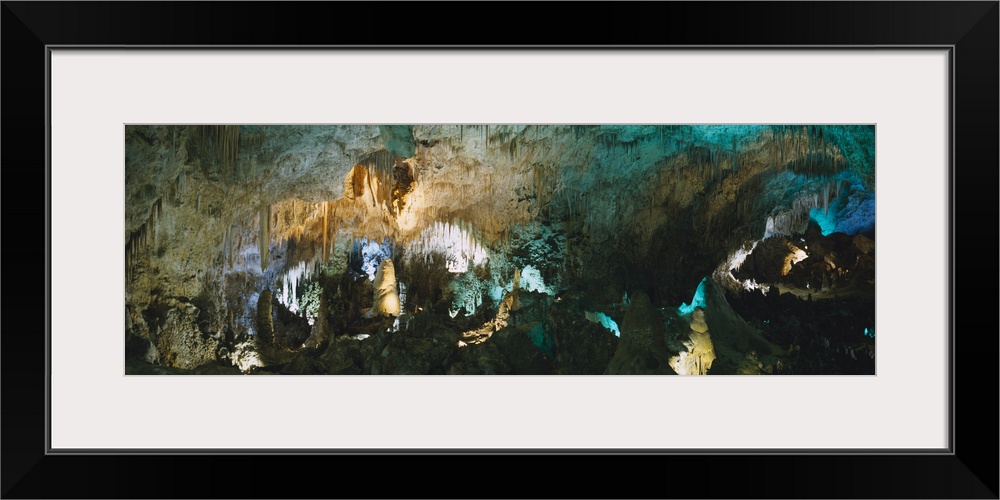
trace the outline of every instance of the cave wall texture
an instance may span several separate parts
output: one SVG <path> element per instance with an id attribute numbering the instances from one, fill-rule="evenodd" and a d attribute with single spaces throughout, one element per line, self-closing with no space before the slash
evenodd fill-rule
<path id="1" fill-rule="evenodd" d="M 373 305 L 373 280 L 382 260 L 391 257 L 402 313 L 386 320 L 411 329 L 423 310 L 446 316 L 455 335 L 430 336 L 407 349 L 432 357 L 465 356 L 450 365 L 472 372 L 558 372 L 583 361 L 557 351 L 575 341 L 543 327 L 570 301 L 568 290 L 585 298 L 572 302 L 585 320 L 573 325 L 579 333 L 594 328 L 608 334 L 625 321 L 625 308 L 638 296 L 644 313 L 689 301 L 707 275 L 715 297 L 746 288 L 726 272 L 761 240 L 803 234 L 814 220 L 826 235 L 837 232 L 874 238 L 875 131 L 871 126 L 489 125 L 164 125 L 125 127 L 125 272 L 126 357 L 164 367 L 188 370 L 214 363 L 248 370 L 265 358 L 278 359 L 306 343 L 315 347 L 348 333 L 348 323 Z M 530 349 L 546 352 L 545 362 L 518 356 L 519 371 L 492 350 Z M 350 349 L 301 363 L 358 367 Z M 608 341 L 595 365 L 608 364 L 624 329 Z M 466 344 L 460 355 L 434 350 L 437 344 Z M 391 340 L 380 340 L 386 362 L 375 373 L 391 364 Z M 729 365 L 716 338 L 715 365 Z M 657 372 L 673 372 L 664 356 L 657 356 Z M 619 373 L 632 373 L 623 357 L 612 366 Z M 757 354 L 777 349 L 755 338 Z M 483 335 L 459 334 L 483 327 Z M 549 308 L 533 313 L 536 302 Z"/>

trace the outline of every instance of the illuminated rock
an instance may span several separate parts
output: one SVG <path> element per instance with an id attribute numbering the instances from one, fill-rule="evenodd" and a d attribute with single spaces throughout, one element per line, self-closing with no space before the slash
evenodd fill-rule
<path id="1" fill-rule="evenodd" d="M 747 356 L 754 352 L 763 365 L 773 365 L 787 354 L 785 350 L 766 339 L 759 330 L 750 325 L 732 309 L 720 287 L 712 279 L 705 281 L 705 304 L 704 315 L 707 332 L 697 332 L 692 325 L 691 340 L 685 344 L 688 350 L 684 364 L 695 372 L 702 369 L 708 374 L 740 374 L 761 373 L 756 361 L 750 364 Z"/>
<path id="2" fill-rule="evenodd" d="M 680 375 L 706 375 L 710 369 L 716 357 L 714 345 L 706 322 L 704 310 L 699 307 L 692 313 L 690 326 L 691 330 L 688 334 L 689 339 L 683 342 L 685 350 L 670 358 L 671 367 Z"/>
<path id="3" fill-rule="evenodd" d="M 692 314 L 691 321 L 691 328 L 694 332 L 703 333 L 708 331 L 708 327 L 705 320 L 705 314 L 703 309 L 699 307 L 694 310 Z"/>
<path id="4" fill-rule="evenodd" d="M 387 258 L 382 260 L 374 281 L 374 303 L 371 312 L 372 315 L 379 315 L 384 317 L 400 315 L 401 306 L 398 294 L 394 266 L 391 259 Z"/>

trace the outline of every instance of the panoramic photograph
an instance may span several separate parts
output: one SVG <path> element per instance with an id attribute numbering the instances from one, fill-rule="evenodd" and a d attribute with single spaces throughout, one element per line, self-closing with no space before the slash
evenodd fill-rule
<path id="1" fill-rule="evenodd" d="M 444 124 L 302 125 L 234 124 L 148 124 L 124 126 L 124 374 L 142 375 L 874 375 L 876 354 L 875 125 Z"/>

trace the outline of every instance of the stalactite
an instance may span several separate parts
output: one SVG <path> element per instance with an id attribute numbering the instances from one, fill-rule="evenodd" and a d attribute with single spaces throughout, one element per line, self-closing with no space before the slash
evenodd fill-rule
<path id="1" fill-rule="evenodd" d="M 238 160 L 240 141 L 240 134 L 241 126 L 237 125 L 215 125 L 210 127 L 208 131 L 211 137 L 215 147 L 215 152 L 222 174 L 229 179 L 233 179 L 241 177 L 238 167 Z M 203 127 L 202 132 L 204 137 L 206 128 Z"/>
<path id="2" fill-rule="evenodd" d="M 322 223 L 323 238 L 322 242 L 321 253 L 322 261 L 326 262 L 328 259 L 327 243 L 328 239 L 328 215 L 329 209 L 327 201 L 322 203 L 323 208 Z"/>
<path id="3" fill-rule="evenodd" d="M 175 159 L 176 157 L 176 126 L 170 125 L 171 133 L 171 149 L 168 161 L 169 165 L 168 172 L 173 173 L 176 163 Z"/>
<path id="4" fill-rule="evenodd" d="M 182 168 L 177 177 L 176 184 L 177 188 L 176 189 L 178 193 L 181 197 L 185 194 L 186 188 L 186 177 L 185 172 Z"/>
<path id="5" fill-rule="evenodd" d="M 823 201 L 824 215 L 828 215 L 829 205 L 830 183 L 824 183 L 823 192 Z"/>
<path id="6" fill-rule="evenodd" d="M 147 221 L 144 225 L 145 231 L 146 231 L 147 247 L 155 246 L 155 235 L 153 231 L 153 215 L 152 211 L 150 215 L 147 219 Z"/>
<path id="7" fill-rule="evenodd" d="M 785 162 L 785 147 L 784 130 L 782 127 L 779 145 L 779 161 L 778 165 L 779 167 L 779 171 L 782 169 Z"/>
<path id="8" fill-rule="evenodd" d="M 132 236 L 130 233 L 126 247 L 126 260 L 129 272 L 131 268 L 134 263 L 134 241 Z"/>
<path id="9" fill-rule="evenodd" d="M 377 206 L 377 200 L 378 196 L 373 186 L 371 171 L 367 176 L 368 185 L 369 191 L 372 196 L 372 205 L 373 207 Z"/>
<path id="10" fill-rule="evenodd" d="M 493 180 L 493 175 L 489 173 L 488 177 L 488 186 L 489 220 L 489 228 L 493 228 L 493 207 L 494 203 Z"/>
<path id="11" fill-rule="evenodd" d="M 258 217 L 259 219 L 259 250 L 261 262 L 261 271 L 264 272 L 267 268 L 270 237 L 271 208 L 270 204 L 267 204 L 260 208 Z"/>
<path id="12" fill-rule="evenodd" d="M 231 259 L 232 251 L 232 225 L 229 225 L 226 230 L 224 235 L 223 242 L 223 246 L 222 253 L 227 269 L 232 267 Z"/>

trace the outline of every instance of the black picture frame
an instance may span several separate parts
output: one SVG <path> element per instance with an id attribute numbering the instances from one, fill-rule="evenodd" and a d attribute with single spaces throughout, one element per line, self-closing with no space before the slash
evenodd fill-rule
<path id="1" fill-rule="evenodd" d="M 994 2 L 556 3 L 543 8 L 536 3 L 421 4 L 285 2 L 2 2 L 3 132 L 2 164 L 7 177 L 6 236 L 7 290 L 35 286 L 38 293 L 3 293 L 7 331 L 2 336 L 2 494 L 4 498 L 59 497 L 288 497 L 336 496 L 355 497 L 513 497 L 558 495 L 567 497 L 860 498 L 998 498 L 997 381 L 998 324 L 995 312 L 970 306 L 956 308 L 956 297 L 997 303 L 995 247 L 998 223 L 998 124 L 1000 3 Z M 594 456 L 514 453 L 491 457 L 441 453 L 332 455 L 172 454 L 54 455 L 47 453 L 47 300 L 48 272 L 42 280 L 38 270 L 48 269 L 48 202 L 47 67 L 49 47 L 169 46 L 280 47 L 366 45 L 475 46 L 548 46 L 552 43 L 611 48 L 607 42 L 634 47 L 850 47 L 949 47 L 952 73 L 952 291 L 952 445 L 949 454 L 733 454 Z M 406 481 L 414 470 L 424 470 L 425 482 Z M 330 481 L 310 474 L 316 467 L 329 471 Z M 528 489 L 540 480 L 549 490 Z"/>

